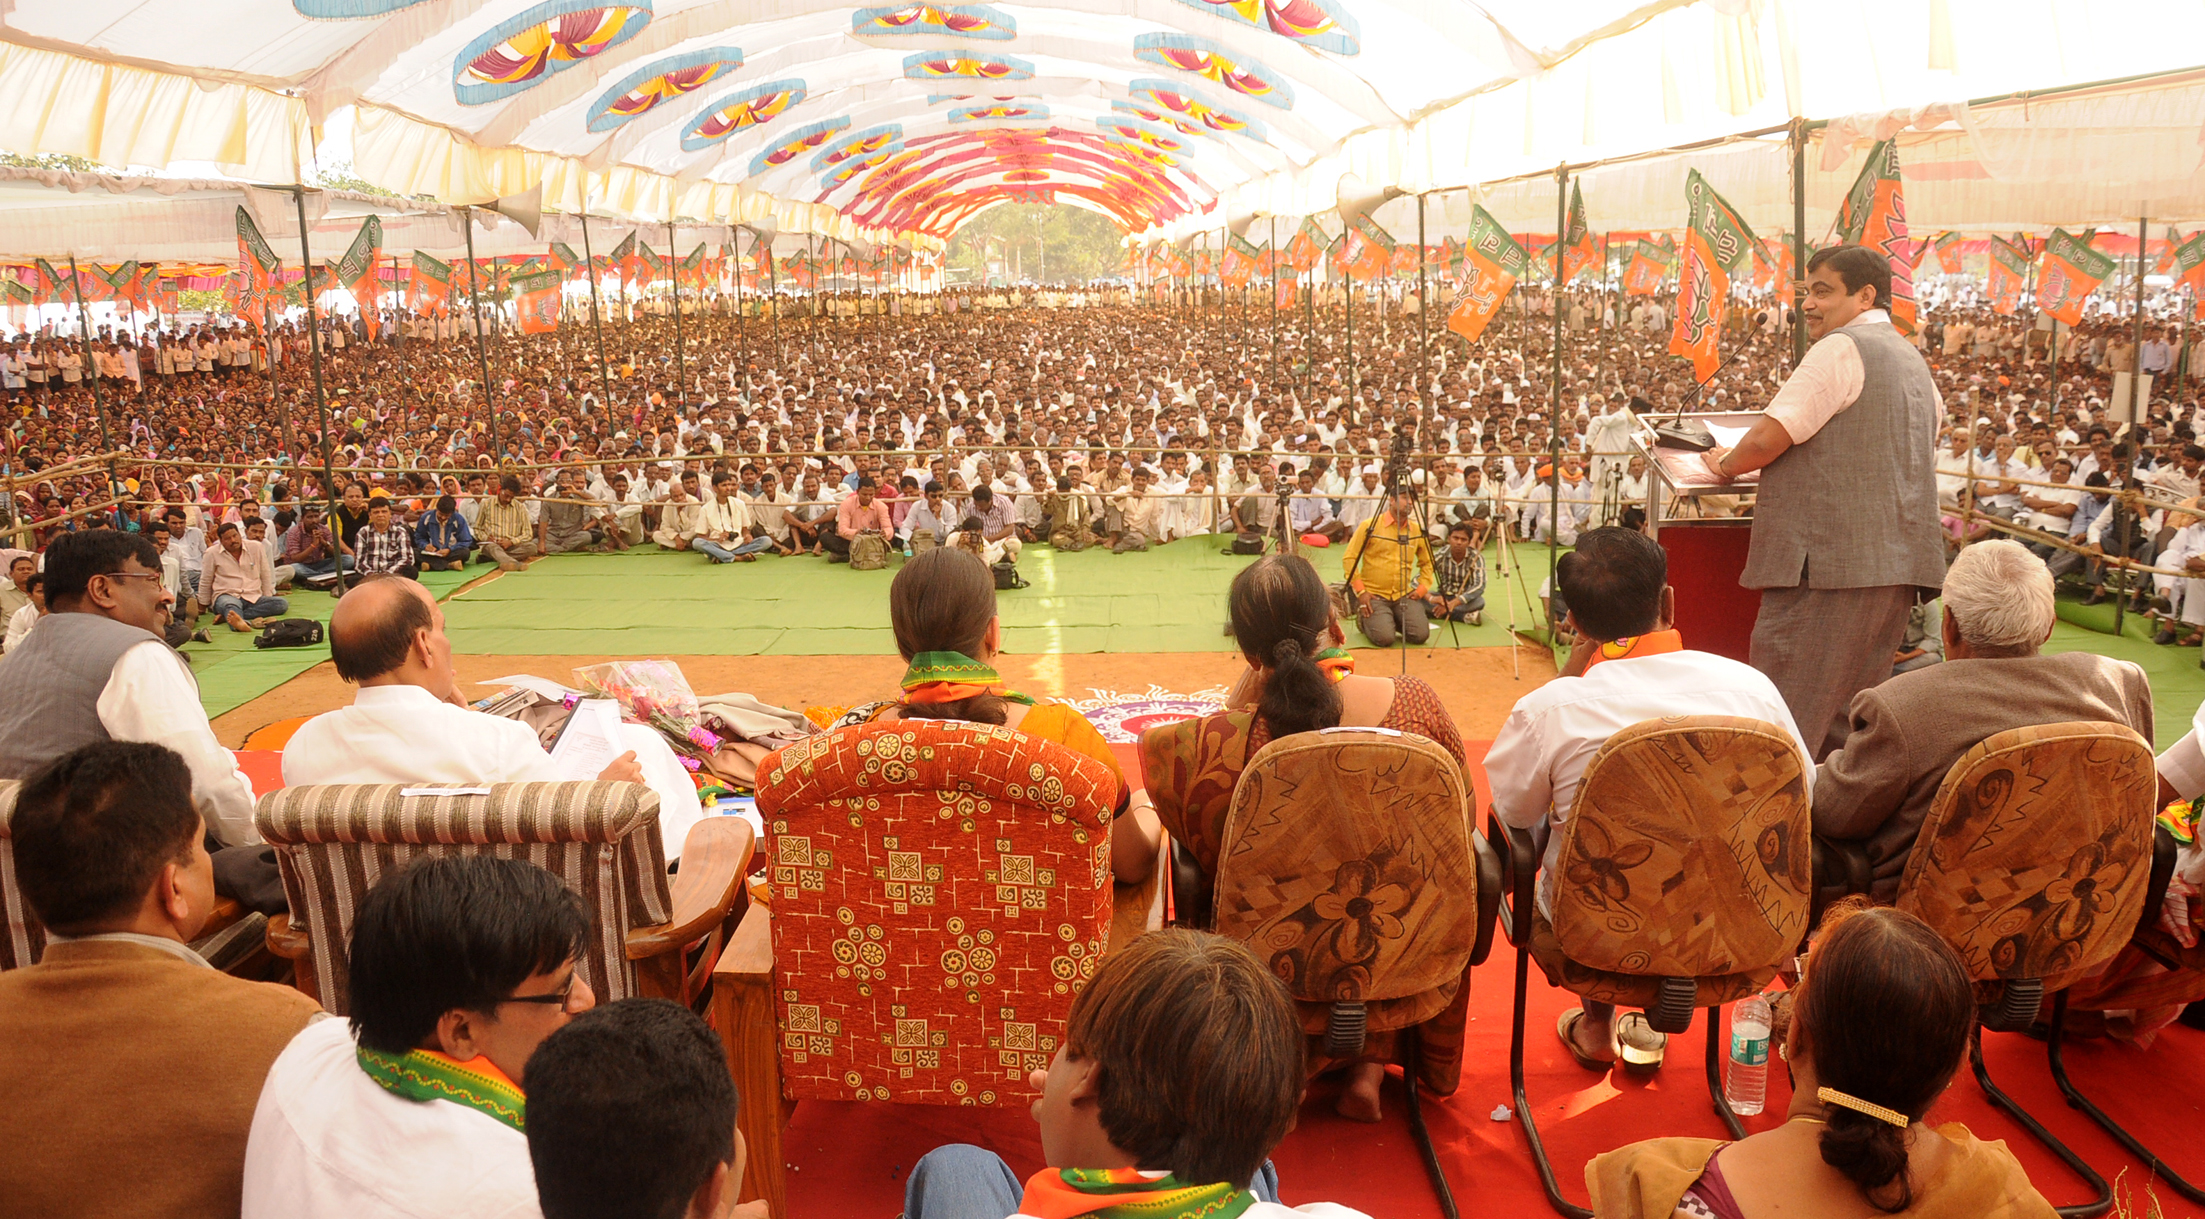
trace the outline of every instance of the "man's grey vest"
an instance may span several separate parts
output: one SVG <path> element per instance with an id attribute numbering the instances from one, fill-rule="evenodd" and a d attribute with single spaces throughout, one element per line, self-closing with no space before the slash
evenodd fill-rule
<path id="1" fill-rule="evenodd" d="M 1933 589 L 1942 587 L 1945 548 L 1936 495 L 1934 455 L 1938 412 L 1931 373 L 1921 355 L 1887 322 L 1844 327 L 1834 332 L 1855 344 L 1865 372 L 1860 396 L 1806 441 L 1796 445 L 1762 471 L 1752 525 L 1750 556 L 1740 580 L 1742 587 L 1835 589 L 1909 585 Z"/>
<path id="2" fill-rule="evenodd" d="M 143 629 L 91 613 L 50 613 L 0 661 L 0 780 L 23 780 L 56 758 L 83 745 L 112 739 L 98 717 L 97 705 L 117 661 L 132 646 L 159 638 Z"/>

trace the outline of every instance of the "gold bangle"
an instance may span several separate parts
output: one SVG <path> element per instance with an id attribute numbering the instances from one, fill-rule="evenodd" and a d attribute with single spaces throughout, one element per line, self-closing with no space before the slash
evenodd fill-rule
<path id="1" fill-rule="evenodd" d="M 1894 1110 L 1860 1099 L 1826 1086 L 1817 1089 L 1818 1099 L 1827 1105 L 1837 1105 L 1869 1116 L 1903 1129 L 1910 1125 L 1910 1119 L 1905 1115 Z"/>

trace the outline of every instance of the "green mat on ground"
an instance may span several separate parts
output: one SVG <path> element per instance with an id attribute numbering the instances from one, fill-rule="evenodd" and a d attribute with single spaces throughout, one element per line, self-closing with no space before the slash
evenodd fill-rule
<path id="1" fill-rule="evenodd" d="M 2072 599 L 2064 591 L 2056 607 L 2060 618 L 2045 652 L 2087 651 L 2137 663 L 2146 672 L 2154 695 L 2155 748 L 2164 750 L 2189 730 L 2193 715 L 2205 697 L 2205 670 L 2200 670 L 2200 649 L 2156 645 L 2150 641 L 2155 624 L 2137 615 L 2122 614 L 2122 634 L 2113 635 L 2114 615 L 2113 605 L 2083 606 L 2078 597 Z"/>
<path id="2" fill-rule="evenodd" d="M 887 614 L 887 590 L 897 568 L 863 573 L 810 556 L 715 566 L 697 555 L 646 547 L 620 554 L 559 556 L 478 587 L 446 604 L 447 628 L 457 652 L 482 655 L 888 655 L 896 652 Z M 1183 540 L 1142 553 L 1114 555 L 1100 549 L 1068 554 L 1030 546 L 1018 564 L 1031 587 L 999 595 L 1006 651 L 1023 654 L 1225 651 L 1226 592 L 1232 576 L 1251 560 L 1221 553 L 1222 541 Z M 1503 646 L 1508 614 L 1496 603 L 1484 626 L 1435 627 L 1434 641 L 1442 646 Z M 1535 621 L 1526 598 L 1545 577 L 1546 552 L 1526 549 L 1524 579 L 1511 581 L 1519 623 Z M 1304 551 L 1328 579 L 1339 577 L 1340 549 Z"/>
<path id="3" fill-rule="evenodd" d="M 189 658 L 199 686 L 201 700 L 211 718 L 254 699 L 330 657 L 327 644 L 293 648 L 257 649 L 253 642 L 258 633 L 237 633 L 208 614 L 202 620 L 213 642 L 185 644 L 183 650 Z M 326 623 L 336 602 L 328 594 L 294 585 L 286 594 L 290 606 L 284 617 L 315 619 Z M 490 569 L 478 566 L 466 572 L 425 572 L 421 581 L 440 601 L 465 582 Z"/>
<path id="4" fill-rule="evenodd" d="M 442 600 L 455 652 L 478 655 L 889 655 L 895 652 L 886 598 L 896 567 L 864 573 L 811 556 L 715 566 L 697 555 L 645 547 L 619 554 L 555 556 L 452 597 L 457 586 L 490 570 L 426 574 L 423 582 Z M 1221 541 L 1183 541 L 1122 557 L 1099 550 L 1063 554 L 1046 547 L 1028 548 L 1018 566 L 1032 587 L 998 594 L 1006 651 L 1017 654 L 1216 652 L 1232 647 L 1223 632 L 1229 581 L 1250 559 L 1220 553 Z M 2049 651 L 2087 650 L 2135 662 L 2147 671 L 2155 693 L 2157 745 L 2163 748 L 2182 736 L 2205 693 L 2199 649 L 2155 646 L 2146 621 L 2125 615 L 2122 634 L 2114 635 L 2111 605 L 2088 607 L 2064 593 Z M 273 689 L 328 657 L 327 646 L 256 651 L 250 639 L 215 625 L 213 645 L 187 645 L 209 714 L 218 715 Z M 1549 568 L 1544 546 L 1512 549 L 1507 571 L 1497 550 L 1487 550 L 1488 608 L 1481 626 L 1435 624 L 1430 647 L 1505 647 L 1511 619 L 1526 630 L 1538 624 L 1536 593 Z M 324 594 L 300 590 L 292 598 L 291 615 L 327 619 L 334 602 Z M 1340 578 L 1340 548 L 1302 550 L 1329 581 Z M 1351 646 L 1365 642 L 1350 628 Z"/>

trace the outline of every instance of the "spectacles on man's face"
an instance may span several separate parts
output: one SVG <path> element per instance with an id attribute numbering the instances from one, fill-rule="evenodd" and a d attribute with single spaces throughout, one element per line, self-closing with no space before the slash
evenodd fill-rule
<path id="1" fill-rule="evenodd" d="M 512 996 L 500 1001 L 500 1005 L 514 1003 L 556 1006 L 563 1010 L 570 1008 L 576 990 L 581 980 L 578 970 L 570 973 L 565 984 L 558 990 L 539 995 Z"/>
<path id="2" fill-rule="evenodd" d="M 145 572 L 107 572 L 95 574 L 111 579 L 145 579 L 157 581 L 162 579 L 161 573 Z"/>

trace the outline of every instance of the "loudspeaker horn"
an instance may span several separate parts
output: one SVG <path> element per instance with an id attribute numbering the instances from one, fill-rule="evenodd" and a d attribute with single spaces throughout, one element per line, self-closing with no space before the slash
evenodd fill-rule
<path id="1" fill-rule="evenodd" d="M 484 210 L 495 212 L 516 222 L 533 237 L 539 236 L 541 227 L 543 187 L 540 183 L 528 191 L 516 196 L 500 197 L 482 206 Z"/>
<path id="2" fill-rule="evenodd" d="M 1351 225 L 1358 219 L 1365 218 L 1385 203 L 1406 193 L 1399 186 L 1370 187 L 1354 174 L 1342 175 L 1336 190 L 1336 209 L 1344 225 Z"/>

